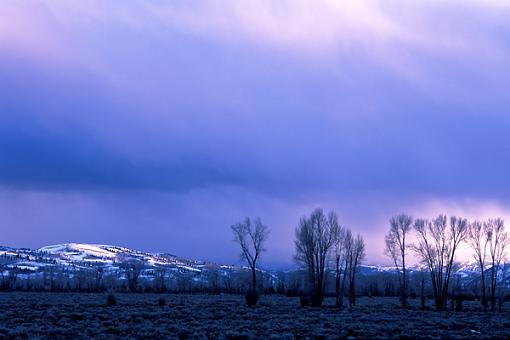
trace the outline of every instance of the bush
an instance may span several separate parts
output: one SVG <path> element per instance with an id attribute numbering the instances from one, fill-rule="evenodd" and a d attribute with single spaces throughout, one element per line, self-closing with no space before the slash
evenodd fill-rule
<path id="1" fill-rule="evenodd" d="M 324 299 L 324 296 L 319 293 L 312 293 L 310 297 L 310 302 L 312 307 L 321 307 Z"/>
<path id="2" fill-rule="evenodd" d="M 301 297 L 300 298 L 300 303 L 302 307 L 305 307 L 310 306 L 310 299 L 308 297 L 304 296 L 303 296 Z"/>
<path id="3" fill-rule="evenodd" d="M 259 297 L 259 295 L 257 291 L 255 290 L 249 290 L 245 296 L 245 298 L 247 305 L 252 306 L 256 305 L 258 301 Z"/>
<path id="4" fill-rule="evenodd" d="M 463 300 L 461 299 L 456 299 L 455 302 L 455 310 L 458 311 L 462 311 Z"/>
<path id="5" fill-rule="evenodd" d="M 300 299 L 300 303 L 302 307 L 310 306 L 313 307 L 321 307 L 324 299 L 321 295 L 314 293 L 311 294 L 307 296 L 302 296 Z"/>
<path id="6" fill-rule="evenodd" d="M 111 292 L 109 292 L 107 296 L 106 301 L 107 306 L 113 306 L 117 304 L 117 301 L 115 295 Z"/>
<path id="7" fill-rule="evenodd" d="M 461 311 L 463 306 L 463 302 L 466 298 L 467 297 L 463 294 L 459 294 L 454 297 L 455 306 L 455 310 L 457 311 Z"/>
<path id="8" fill-rule="evenodd" d="M 162 307 L 166 305 L 166 300 L 164 296 L 160 296 L 158 300 L 158 304 L 161 308 Z"/>

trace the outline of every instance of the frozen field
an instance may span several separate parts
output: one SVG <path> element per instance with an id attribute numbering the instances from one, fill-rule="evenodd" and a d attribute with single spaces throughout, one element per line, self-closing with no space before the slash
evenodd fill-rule
<path id="1" fill-rule="evenodd" d="M 159 294 L 117 294 L 117 306 L 106 306 L 106 294 L 44 293 L 0 293 L 0 338 L 20 337 L 59 338 L 91 337 L 146 338 L 265 338 L 269 337 L 282 338 L 312 338 L 316 337 L 335 338 L 420 338 L 424 339 L 455 338 L 485 339 L 494 338 L 510 338 L 510 315 L 508 310 L 496 315 L 479 313 L 474 303 L 466 303 L 466 312 L 443 312 L 412 310 L 398 309 L 398 300 L 389 298 L 360 298 L 358 306 L 352 310 L 340 310 L 330 307 L 319 309 L 301 307 L 297 298 L 262 296 L 258 307 L 246 307 L 241 296 L 173 295 L 164 295 L 167 304 L 161 308 L 158 304 Z M 332 300 L 325 303 L 332 304 Z"/>

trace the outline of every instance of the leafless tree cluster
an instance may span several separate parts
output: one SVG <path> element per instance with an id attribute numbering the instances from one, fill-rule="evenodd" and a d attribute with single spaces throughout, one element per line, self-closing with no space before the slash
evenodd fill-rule
<path id="1" fill-rule="evenodd" d="M 487 310 L 487 306 L 486 283 L 485 276 L 487 262 L 488 248 L 489 239 L 487 234 L 488 228 L 487 230 L 488 225 L 479 221 L 473 221 L 469 226 L 468 232 L 468 236 L 467 240 L 470 247 L 473 250 L 474 254 L 473 254 L 480 271 L 481 276 L 481 293 L 482 291 L 481 302 L 485 312 Z"/>
<path id="2" fill-rule="evenodd" d="M 349 284 L 349 306 L 351 307 L 356 304 L 356 276 L 357 270 L 361 262 L 366 256 L 364 240 L 359 233 L 354 239 L 350 230 L 347 230 L 346 237 L 344 242 L 345 252 L 345 266 L 344 277 L 347 276 L 349 280 L 348 282 Z M 343 287 L 340 293 L 343 295 Z"/>
<path id="3" fill-rule="evenodd" d="M 365 255 L 364 239 L 359 235 L 354 239 L 351 231 L 339 225 L 337 216 L 333 211 L 326 215 L 322 209 L 316 209 L 308 216 L 302 217 L 295 232 L 295 259 L 306 270 L 310 303 L 315 306 L 321 306 L 325 296 L 326 282 L 330 259 L 332 258 L 335 270 L 335 278 L 336 300 L 338 306 L 342 305 L 343 293 L 347 282 L 349 286 L 349 306 L 355 305 L 355 286 L 356 270 Z"/>
<path id="4" fill-rule="evenodd" d="M 306 267 L 308 276 L 308 284 L 312 299 L 312 305 L 321 306 L 324 296 L 327 262 L 327 257 L 335 240 L 335 230 L 338 226 L 334 213 L 330 213 L 329 219 L 324 213 L 322 209 L 317 209 L 308 217 L 302 217 L 296 230 L 296 238 L 295 242 L 296 252 L 295 259 Z"/>
<path id="5" fill-rule="evenodd" d="M 142 271 L 144 267 L 143 263 L 137 260 L 129 259 L 124 261 L 120 262 L 119 268 L 123 270 L 128 284 L 129 291 L 134 292 L 138 291 L 139 279 Z"/>
<path id="6" fill-rule="evenodd" d="M 419 218 L 415 220 L 409 215 L 401 214 L 390 219 L 390 229 L 385 238 L 385 252 L 393 261 L 398 271 L 401 299 L 403 307 L 407 307 L 408 289 L 408 278 L 406 272 L 406 259 L 409 249 L 412 249 L 427 268 L 429 273 L 436 309 L 441 310 L 446 309 L 451 278 L 455 270 L 455 256 L 461 242 L 466 242 L 473 251 L 474 258 L 480 271 L 481 291 L 481 302 L 486 312 L 488 304 L 487 293 L 487 280 L 489 284 L 491 310 L 495 309 L 498 286 L 500 279 L 500 268 L 510 241 L 508 234 L 504 229 L 504 223 L 502 219 L 489 219 L 484 222 L 474 221 L 470 223 L 464 218 L 452 216 L 440 215 L 431 220 Z M 408 237 L 413 228 L 415 232 L 416 240 L 413 244 L 408 242 Z"/>
<path id="7" fill-rule="evenodd" d="M 508 234 L 504 229 L 504 221 L 500 218 L 490 219 L 483 222 L 477 221 L 472 222 L 469 227 L 468 238 L 468 243 L 474 253 L 474 256 L 480 271 L 481 291 L 482 299 L 481 301 L 485 312 L 488 309 L 486 277 L 488 272 L 489 288 L 491 311 L 495 311 L 496 302 L 496 298 L 500 273 L 501 264 L 504 259 L 506 250 L 510 242 L 510 238 Z"/>
<path id="8" fill-rule="evenodd" d="M 466 238 L 468 223 L 466 219 L 453 216 L 449 218 L 444 215 L 440 215 L 433 220 L 417 219 L 413 225 L 417 233 L 418 239 L 417 243 L 413 247 L 420 258 L 428 267 L 432 285 L 436 309 L 441 310 L 446 309 L 448 290 L 454 264 L 455 254 L 460 243 Z"/>

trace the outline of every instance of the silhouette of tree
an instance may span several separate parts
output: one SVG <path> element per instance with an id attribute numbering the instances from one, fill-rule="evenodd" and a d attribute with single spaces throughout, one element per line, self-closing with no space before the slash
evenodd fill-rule
<path id="1" fill-rule="evenodd" d="M 467 231 L 467 220 L 459 217 L 450 217 L 449 221 L 445 215 L 440 215 L 432 221 L 421 219 L 417 219 L 414 224 L 414 228 L 418 235 L 418 242 L 413 247 L 423 263 L 427 265 L 431 278 L 433 293 L 437 310 L 446 310 L 448 289 L 455 258 L 455 253 L 459 245 L 465 238 Z"/>
<path id="2" fill-rule="evenodd" d="M 397 269 L 398 273 L 400 288 L 402 307 L 407 309 L 408 286 L 407 284 L 408 280 L 406 270 L 406 259 L 408 244 L 406 243 L 408 234 L 412 229 L 413 218 L 410 216 L 402 213 L 401 215 L 395 216 L 390 219 L 390 229 L 388 233 L 385 237 L 385 254 L 392 259 Z"/>
<path id="3" fill-rule="evenodd" d="M 335 241 L 335 226 L 331 224 L 334 218 L 328 219 L 322 209 L 317 209 L 312 212 L 310 216 L 301 218 L 298 226 L 295 232 L 296 237 L 295 242 L 296 251 L 295 260 L 306 268 L 307 274 L 308 288 L 311 296 L 311 302 L 313 306 L 321 306 L 325 295 L 325 286 L 326 276 L 327 258 L 332 247 Z"/>
<path id="4" fill-rule="evenodd" d="M 256 268 L 257 262 L 261 255 L 261 253 L 266 250 L 263 248 L 264 244 L 268 237 L 269 232 L 266 226 L 262 224 L 260 218 L 256 218 L 253 223 L 247 216 L 243 222 L 238 222 L 231 227 L 234 237 L 234 241 L 240 245 L 241 249 L 241 253 L 240 255 L 241 259 L 247 262 L 251 270 L 252 276 L 252 290 L 256 292 Z"/>

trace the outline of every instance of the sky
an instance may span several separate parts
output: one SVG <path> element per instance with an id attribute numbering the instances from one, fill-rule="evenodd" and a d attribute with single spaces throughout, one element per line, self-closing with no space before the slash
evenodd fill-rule
<path id="1" fill-rule="evenodd" d="M 441 213 L 480 219 L 499 216 L 510 220 L 510 0 L 421 1 L 391 0 L 248 0 L 244 1 L 80 0 L 1 0 L 0 9 L 0 244 L 18 247 L 37 247 L 69 241 L 120 245 L 147 251 L 169 252 L 184 257 L 238 264 L 240 254 L 229 227 L 246 216 L 260 216 L 271 232 L 260 264 L 267 267 L 292 266 L 294 231 L 300 218 L 318 207 L 337 212 L 341 224 L 364 236 L 367 247 L 367 263 L 391 263 L 382 251 L 390 217 L 403 212 L 430 219 Z"/>

